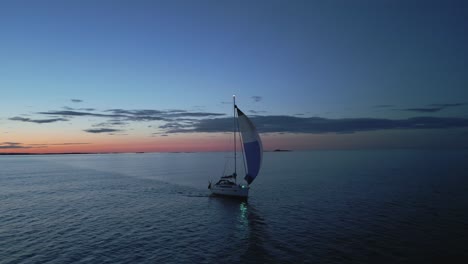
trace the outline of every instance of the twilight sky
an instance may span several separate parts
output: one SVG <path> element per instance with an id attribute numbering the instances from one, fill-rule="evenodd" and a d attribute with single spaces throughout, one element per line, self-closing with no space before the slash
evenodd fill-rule
<path id="1" fill-rule="evenodd" d="M 464 1 L 397 1 L 393 0 L 321 1 L 44 1 L 0 1 L 0 152 L 210 151 L 227 150 L 231 142 L 232 95 L 236 94 L 238 105 L 257 125 L 267 150 L 279 148 L 298 149 L 453 148 L 468 148 L 468 3 Z"/>

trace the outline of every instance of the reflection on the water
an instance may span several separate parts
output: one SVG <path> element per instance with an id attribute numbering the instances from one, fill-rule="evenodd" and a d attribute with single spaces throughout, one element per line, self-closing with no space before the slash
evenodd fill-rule
<path id="1" fill-rule="evenodd" d="M 270 263 L 273 259 L 269 253 L 266 246 L 269 240 L 268 237 L 267 226 L 262 216 L 260 211 L 246 201 L 235 200 L 231 199 L 218 198 L 214 199 L 221 204 L 225 213 L 231 215 L 231 217 L 235 217 L 235 227 L 232 234 L 236 239 L 236 244 L 239 243 L 239 245 L 242 249 L 240 256 L 242 263 Z"/>
<path id="2" fill-rule="evenodd" d="M 241 229 L 247 230 L 249 227 L 248 210 L 247 203 L 245 202 L 241 202 L 239 207 L 240 211 L 238 219 L 239 227 Z"/>

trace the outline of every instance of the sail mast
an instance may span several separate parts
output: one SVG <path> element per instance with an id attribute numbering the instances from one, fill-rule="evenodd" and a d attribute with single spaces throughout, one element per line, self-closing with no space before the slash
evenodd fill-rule
<path id="1" fill-rule="evenodd" d="M 237 168 L 236 147 L 236 115 L 236 108 L 235 99 L 235 95 L 233 95 L 233 111 L 234 131 L 233 129 L 234 133 L 234 180 L 236 181 L 237 172 Z"/>

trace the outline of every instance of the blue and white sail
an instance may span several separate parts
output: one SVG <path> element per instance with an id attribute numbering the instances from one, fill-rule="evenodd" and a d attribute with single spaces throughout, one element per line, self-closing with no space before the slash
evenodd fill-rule
<path id="1" fill-rule="evenodd" d="M 247 166 L 247 172 L 244 178 L 247 182 L 249 184 L 255 179 L 259 172 L 261 166 L 263 153 L 263 149 L 261 140 L 257 131 L 255 127 L 248 117 L 238 108 L 236 107 L 237 111 L 239 128 L 242 136 L 242 140 L 244 149 Z"/>

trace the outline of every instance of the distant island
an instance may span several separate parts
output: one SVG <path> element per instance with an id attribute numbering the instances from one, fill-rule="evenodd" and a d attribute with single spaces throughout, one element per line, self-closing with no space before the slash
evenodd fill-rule
<path id="1" fill-rule="evenodd" d="M 291 152 L 291 150 L 281 149 L 276 149 L 272 152 Z"/>

